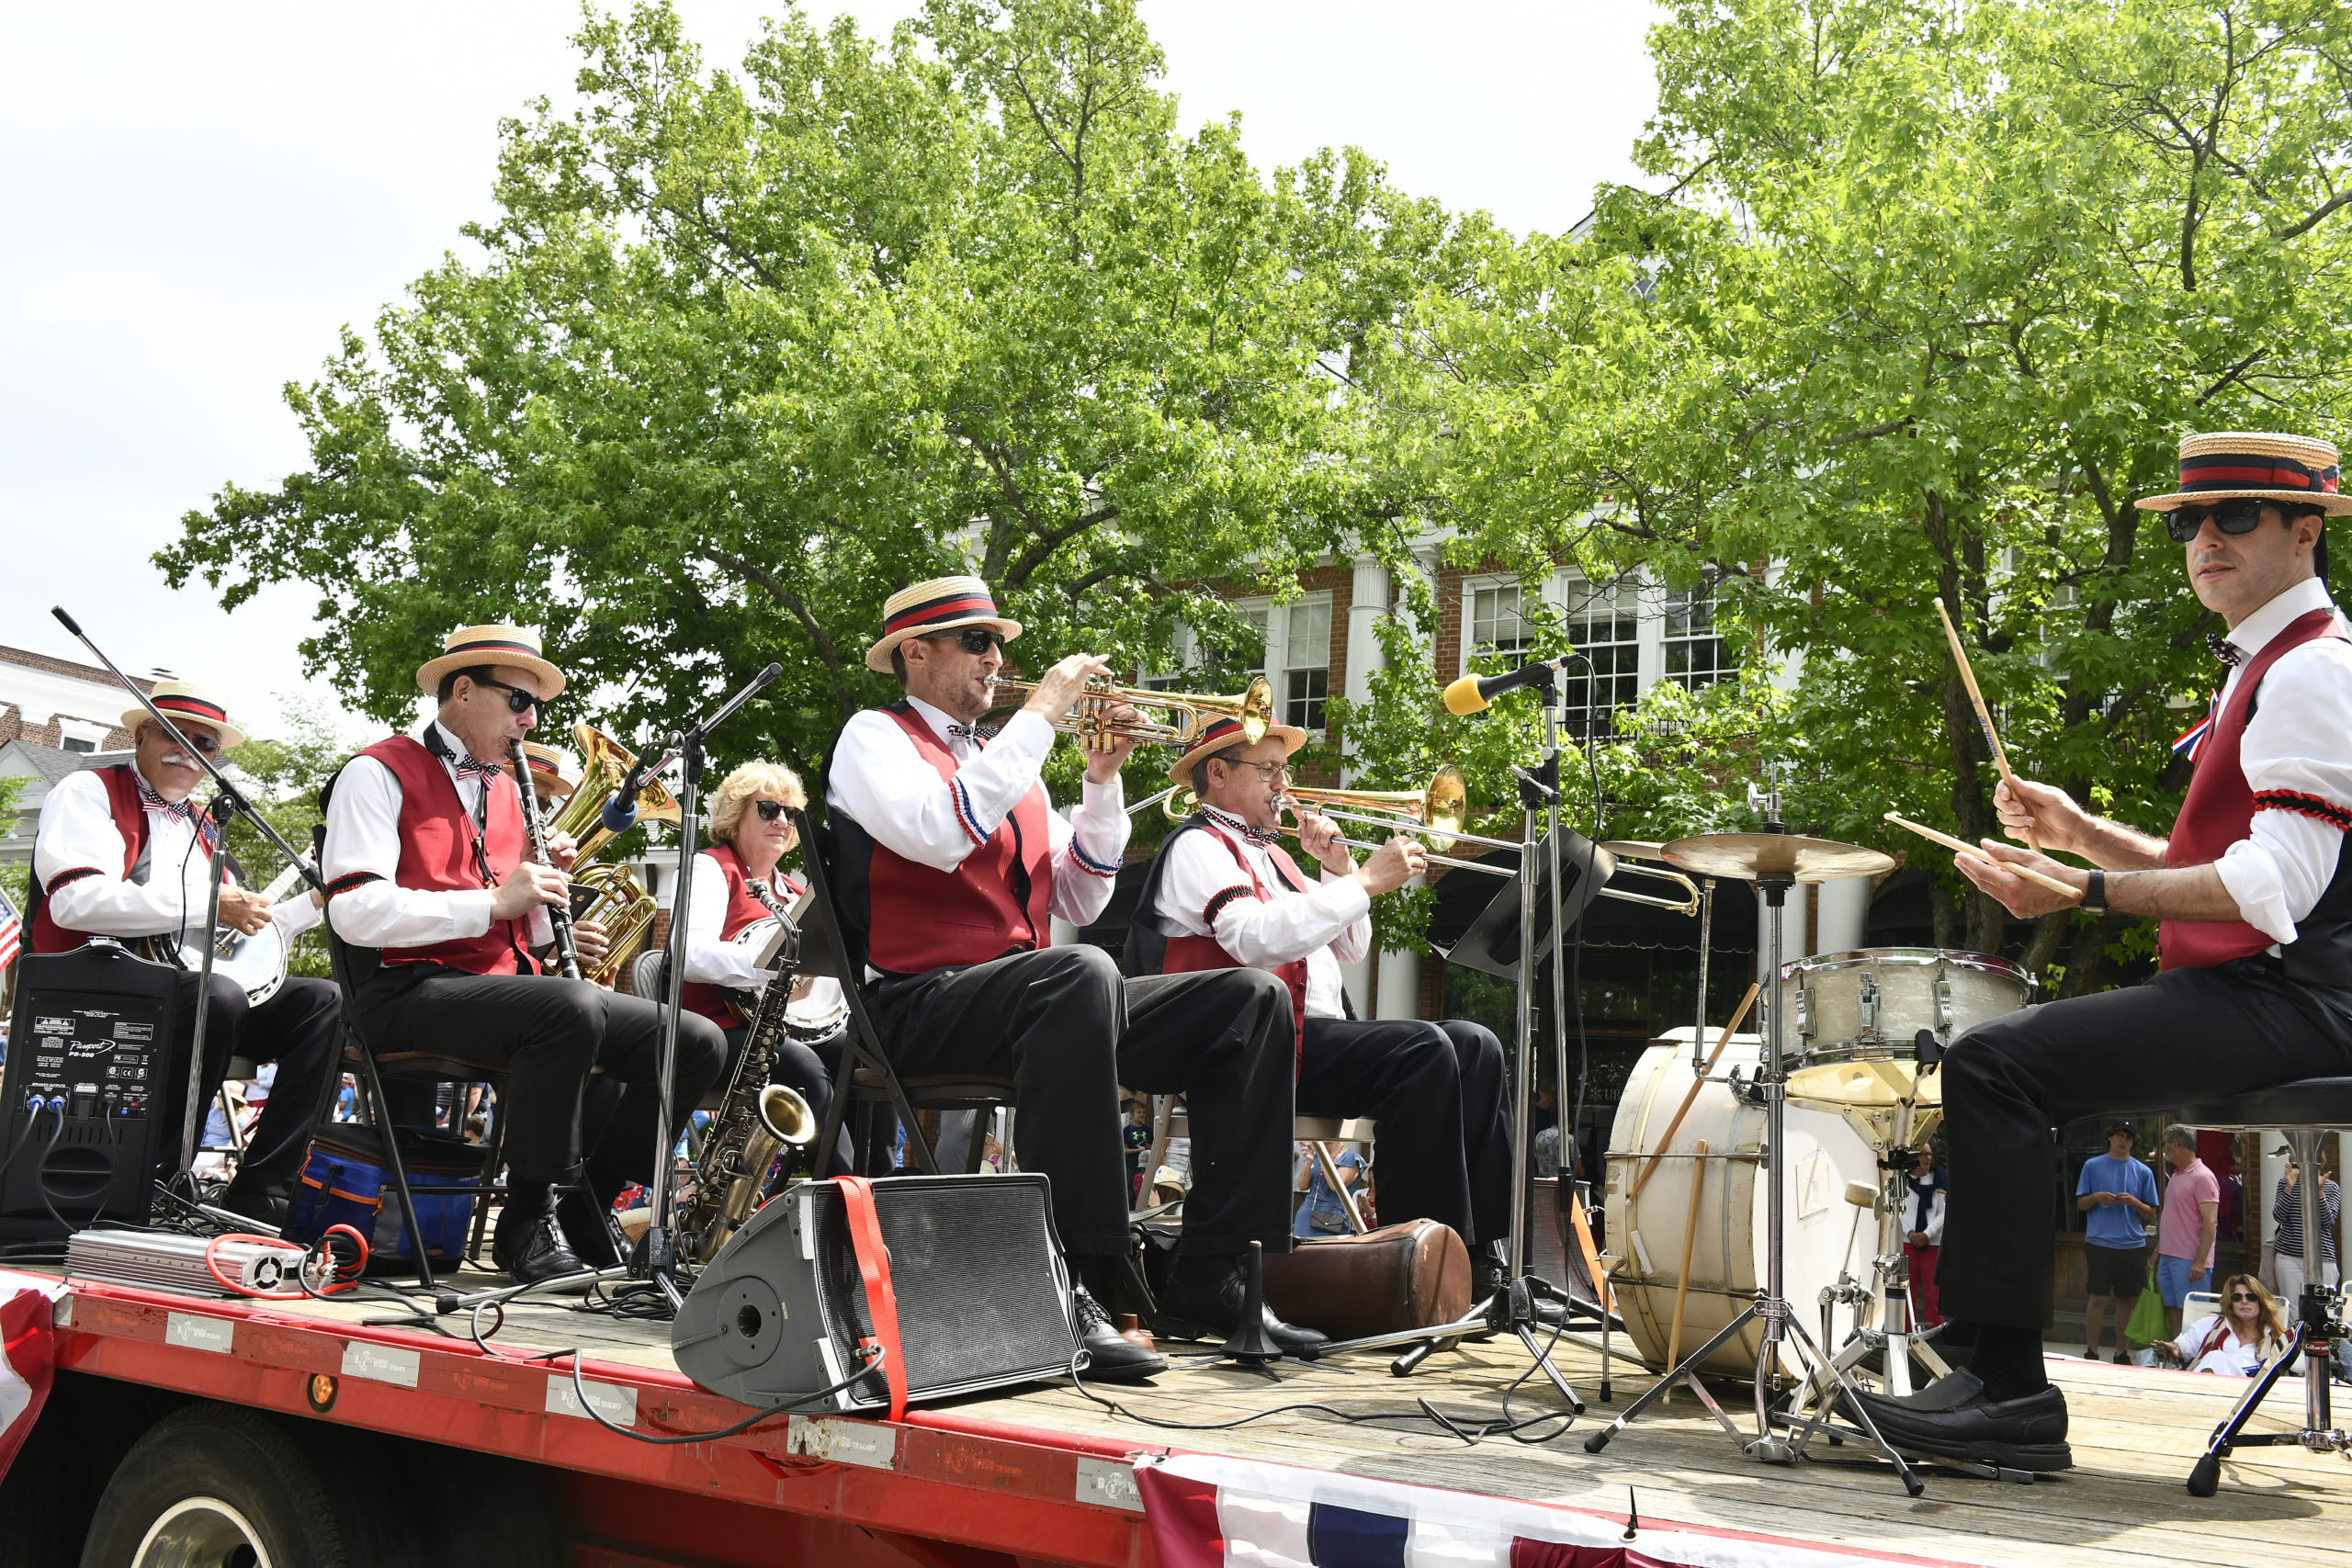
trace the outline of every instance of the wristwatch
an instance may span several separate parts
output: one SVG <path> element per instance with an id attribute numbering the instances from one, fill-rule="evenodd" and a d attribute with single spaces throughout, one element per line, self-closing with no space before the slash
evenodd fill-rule
<path id="1" fill-rule="evenodd" d="M 2095 868 L 2088 872 L 2088 884 L 2082 901 L 2083 910 L 2095 917 L 2102 917 L 2108 913 L 2106 895 L 2105 874 L 2103 870 Z"/>

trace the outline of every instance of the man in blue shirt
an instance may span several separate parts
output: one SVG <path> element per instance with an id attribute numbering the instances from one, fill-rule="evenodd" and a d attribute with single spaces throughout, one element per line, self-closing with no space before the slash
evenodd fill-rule
<path id="1" fill-rule="evenodd" d="M 2077 1184 L 2077 1206 L 2086 1215 L 2086 1356 L 2096 1361 L 2109 1300 L 2115 1303 L 2115 1360 L 2128 1360 L 2124 1327 L 2146 1283 L 2146 1222 L 2158 1213 L 2156 1185 L 2151 1168 L 2132 1156 L 2137 1131 L 2129 1120 L 2119 1120 L 2108 1125 L 2109 1153 L 2086 1161 Z"/>

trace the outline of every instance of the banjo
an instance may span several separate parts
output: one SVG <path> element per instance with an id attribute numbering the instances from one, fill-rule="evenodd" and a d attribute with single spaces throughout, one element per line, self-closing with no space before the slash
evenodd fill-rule
<path id="1" fill-rule="evenodd" d="M 197 920 L 179 931 L 124 941 L 126 948 L 143 959 L 192 972 L 201 969 L 204 942 L 211 942 L 213 974 L 228 977 L 244 989 L 250 1006 L 258 1007 L 278 992 L 288 976 L 287 941 L 274 920 L 249 936 L 228 927 L 208 931 L 199 912 Z M 274 905 L 301 885 L 302 867 L 290 864 L 261 892 Z"/>

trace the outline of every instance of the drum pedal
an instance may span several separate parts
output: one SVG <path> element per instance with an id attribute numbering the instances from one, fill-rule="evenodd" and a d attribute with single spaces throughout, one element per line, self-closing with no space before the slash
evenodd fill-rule
<path id="1" fill-rule="evenodd" d="M 1944 1054 L 1944 1046 L 1933 1030 L 1923 1028 L 1915 1032 L 1914 1041 L 1917 1065 L 1923 1069 L 1939 1065 Z"/>

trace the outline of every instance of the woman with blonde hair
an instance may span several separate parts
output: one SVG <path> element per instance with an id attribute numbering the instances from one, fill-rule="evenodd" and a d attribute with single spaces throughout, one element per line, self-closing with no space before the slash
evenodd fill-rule
<path id="1" fill-rule="evenodd" d="M 2276 1300 L 2254 1275 L 2242 1273 L 2232 1276 L 2222 1288 L 2220 1312 L 2190 1325 L 2175 1339 L 2154 1346 L 2160 1364 L 2178 1366 L 2189 1371 L 2248 1377 L 2287 1348 L 2289 1335 Z"/>
<path id="2" fill-rule="evenodd" d="M 770 972 L 757 969 L 755 947 L 732 941 L 747 927 L 773 913 L 760 894 L 788 908 L 805 890 L 802 884 L 780 870 L 780 863 L 796 846 L 797 834 L 789 812 L 806 807 L 807 796 L 800 779 L 789 767 L 755 760 L 738 766 L 723 779 L 710 798 L 709 832 L 715 842 L 695 858 L 690 919 L 685 946 L 684 1006 L 718 1022 L 729 1042 L 729 1062 L 720 1083 L 729 1082 L 750 1031 L 729 1006 L 728 991 L 759 994 L 769 981 Z M 831 1071 L 815 1050 L 795 1040 L 779 1041 L 771 1080 L 797 1090 L 821 1121 L 831 1100 Z M 828 976 L 806 980 L 802 1005 L 826 1009 L 840 1001 L 839 983 Z"/>

